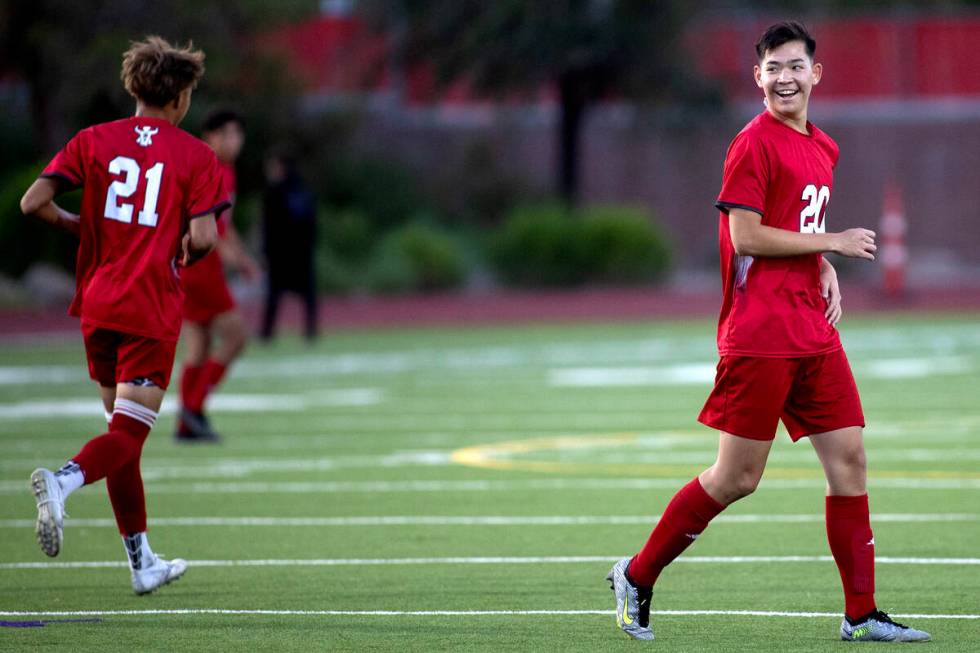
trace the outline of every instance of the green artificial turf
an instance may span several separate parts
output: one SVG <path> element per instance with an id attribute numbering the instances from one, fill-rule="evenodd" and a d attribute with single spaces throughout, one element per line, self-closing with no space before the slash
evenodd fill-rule
<path id="1" fill-rule="evenodd" d="M 712 323 L 703 321 L 328 333 L 313 347 L 288 338 L 270 346 L 253 345 L 214 398 L 210 416 L 225 440 L 218 446 L 178 446 L 172 441 L 173 412 L 164 411 L 144 450 L 143 463 L 152 545 L 157 552 L 191 561 L 185 578 L 147 597 L 133 596 L 103 483 L 84 488 L 69 499 L 64 549 L 55 561 L 37 549 L 27 477 L 36 466 L 56 467 L 105 427 L 95 387 L 87 380 L 80 339 L 0 341 L 0 621 L 97 618 L 97 623 L 53 623 L 37 628 L 0 627 L 0 650 L 214 650 L 585 651 L 654 648 L 675 651 L 839 651 L 851 645 L 837 641 L 838 616 L 654 614 L 654 643 L 630 642 L 614 625 L 612 594 L 603 578 L 614 561 L 639 549 L 672 493 L 712 461 L 716 436 L 694 421 L 711 384 L 698 378 L 716 362 Z M 907 619 L 934 635 L 931 651 L 976 651 L 980 619 L 980 315 L 849 317 L 841 329 L 864 401 L 877 556 L 877 598 L 881 608 L 898 615 L 972 615 L 974 619 Z M 661 578 L 654 593 L 654 611 L 743 611 L 840 614 L 840 581 L 826 545 L 820 468 L 808 442 L 793 444 L 780 432 L 759 492 L 733 506 Z M 730 561 L 731 556 L 803 556 L 803 561 Z M 594 385 L 564 385 L 570 374 L 599 379 Z M 117 566 L 51 567 L 51 563 L 99 562 Z M 602 380 L 629 378 L 636 384 L 604 385 Z M 376 611 L 451 613 L 380 615 Z M 539 611 L 603 612 L 561 615 Z"/>

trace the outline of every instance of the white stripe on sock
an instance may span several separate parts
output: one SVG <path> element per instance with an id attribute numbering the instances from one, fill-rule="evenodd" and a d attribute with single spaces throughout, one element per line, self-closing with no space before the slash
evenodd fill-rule
<path id="1" fill-rule="evenodd" d="M 114 414 L 117 413 L 125 415 L 142 423 L 152 428 L 154 424 L 158 414 L 154 411 L 133 401 L 125 399 L 116 399 Z"/>

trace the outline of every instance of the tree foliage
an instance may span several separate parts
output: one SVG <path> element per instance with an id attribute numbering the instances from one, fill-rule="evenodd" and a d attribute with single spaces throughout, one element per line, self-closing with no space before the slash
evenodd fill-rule
<path id="1" fill-rule="evenodd" d="M 558 186 L 563 195 L 574 200 L 578 184 L 577 171 L 578 143 L 587 108 L 602 97 L 618 96 L 659 101 L 692 99 L 691 88 L 679 44 L 684 20 L 691 15 L 679 1 L 619 0 L 497 0 L 488 3 L 481 0 L 394 0 L 368 2 L 369 13 L 388 31 L 396 35 L 396 50 L 408 65 L 422 65 L 430 68 L 442 85 L 462 80 L 478 91 L 493 96 L 544 90 L 557 92 L 561 112 L 558 141 L 561 145 Z"/>
<path id="2" fill-rule="evenodd" d="M 280 0 L 273 4 L 258 0 L 202 2 L 194 0 L 92 0 L 81 2 L 66 0 L 9 0 L 0 11 L 0 74 L 23 82 L 28 87 L 29 105 L 38 155 L 46 155 L 61 146 L 68 137 L 82 126 L 128 114 L 133 105 L 119 82 L 120 56 L 130 42 L 155 33 L 177 43 L 192 41 L 207 52 L 207 73 L 198 96 L 242 101 L 283 75 L 263 75 L 270 65 L 255 47 L 254 36 L 276 24 L 316 12 L 314 0 Z M 208 103 L 199 101 L 199 110 Z"/>

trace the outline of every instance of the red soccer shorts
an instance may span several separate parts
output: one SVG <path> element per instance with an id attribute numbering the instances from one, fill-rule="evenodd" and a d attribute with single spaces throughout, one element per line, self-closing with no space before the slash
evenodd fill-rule
<path id="1" fill-rule="evenodd" d="M 185 320 L 204 325 L 208 325 L 216 317 L 233 309 L 235 304 L 228 287 L 220 257 L 216 252 L 212 252 L 195 264 L 181 271 L 181 281 L 185 295 L 183 314 Z"/>
<path id="2" fill-rule="evenodd" d="M 782 420 L 793 441 L 809 435 L 855 426 L 864 426 L 864 417 L 859 395 L 847 358 L 842 349 L 825 355 L 797 358 L 774 358 L 723 356 L 717 367 L 715 385 L 698 418 L 701 423 L 720 431 L 755 440 L 774 440 L 778 420 Z"/>
<path id="3" fill-rule="evenodd" d="M 108 387 L 142 378 L 149 379 L 158 387 L 165 390 L 168 386 L 173 366 L 177 342 L 164 341 L 102 328 L 82 321 L 82 330 L 88 362 L 90 377 L 104 387 Z"/>

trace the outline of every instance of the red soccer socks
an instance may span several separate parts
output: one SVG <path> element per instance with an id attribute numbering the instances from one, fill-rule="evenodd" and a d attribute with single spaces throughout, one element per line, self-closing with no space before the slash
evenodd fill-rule
<path id="1" fill-rule="evenodd" d="M 676 493 L 667 506 L 642 550 L 632 559 L 628 568 L 628 576 L 636 586 L 652 586 L 663 569 L 686 549 L 703 531 L 711 520 L 725 508 L 708 494 L 700 483 L 699 478 L 695 478 Z"/>
<path id="2" fill-rule="evenodd" d="M 198 389 L 201 384 L 201 377 L 204 369 L 204 365 L 192 365 L 184 364 L 182 368 L 180 384 L 181 405 L 196 412 L 200 412 L 200 404 L 194 405 L 198 395 Z"/>
<path id="3" fill-rule="evenodd" d="M 138 457 L 106 476 L 107 489 L 119 531 L 123 535 L 145 532 L 147 528 L 146 523 L 146 513 L 144 492 L 140 469 L 140 460 Z"/>
<path id="4" fill-rule="evenodd" d="M 859 496 L 826 496 L 826 523 L 829 545 L 841 577 L 845 598 L 845 614 L 853 619 L 869 613 L 876 608 L 874 597 L 874 538 L 870 524 L 868 498 L 867 494 Z"/>
<path id="5" fill-rule="evenodd" d="M 116 399 L 112 423 L 108 432 L 89 441 L 72 460 L 80 467 L 86 484 L 91 484 L 113 473 L 131 461 L 138 461 L 145 440 L 156 418 L 156 412 L 130 400 Z"/>
<path id="6" fill-rule="evenodd" d="M 181 384 L 182 404 L 184 408 L 196 413 L 201 413 L 208 395 L 222 381 L 228 366 L 213 359 L 209 359 L 201 366 L 197 367 L 185 366 Z"/>
<path id="7" fill-rule="evenodd" d="M 219 362 L 213 359 L 209 359 L 205 364 L 202 373 L 204 385 L 204 398 L 206 398 L 214 388 L 218 386 L 223 379 L 227 370 L 227 365 Z"/>

